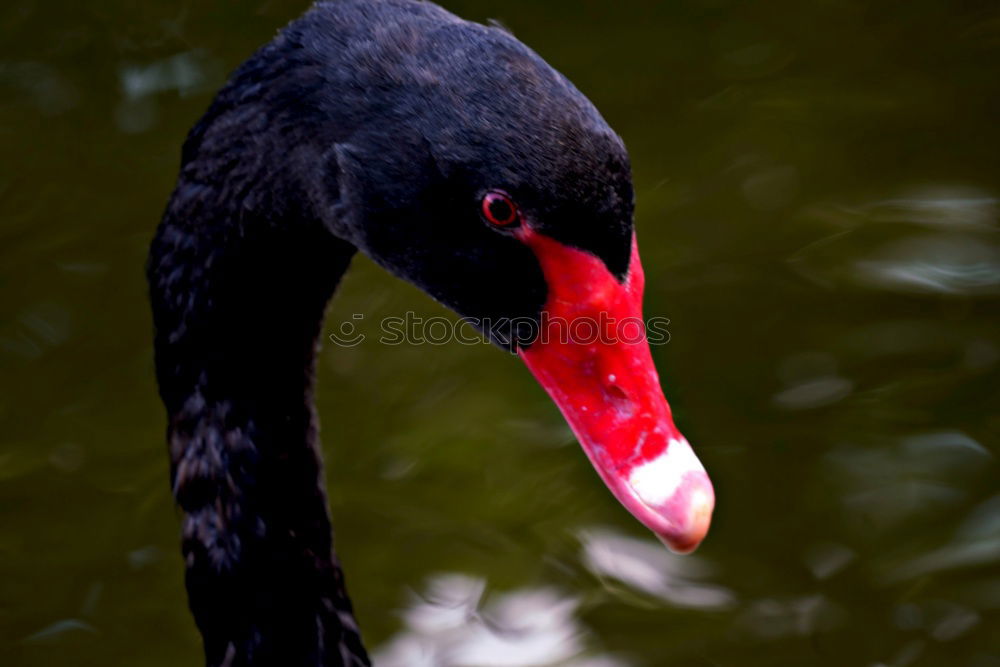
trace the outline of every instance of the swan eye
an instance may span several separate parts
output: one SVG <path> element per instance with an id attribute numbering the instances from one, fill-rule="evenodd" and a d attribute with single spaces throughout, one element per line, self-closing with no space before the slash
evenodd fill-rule
<path id="1" fill-rule="evenodd" d="M 511 198 L 505 193 L 498 191 L 492 191 L 483 196 L 482 203 L 482 213 L 484 217 L 490 224 L 500 227 L 508 227 L 516 224 L 519 220 L 519 213 L 517 207 Z"/>

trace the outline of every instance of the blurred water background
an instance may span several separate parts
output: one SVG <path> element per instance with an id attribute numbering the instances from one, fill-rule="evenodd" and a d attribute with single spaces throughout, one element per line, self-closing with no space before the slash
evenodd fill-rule
<path id="1" fill-rule="evenodd" d="M 695 556 L 667 554 L 613 499 L 586 461 L 555 408 L 519 362 L 485 345 L 326 347 L 320 361 L 319 405 L 337 542 L 365 636 L 384 666 L 643 666 L 776 665 L 997 667 L 1000 663 L 1000 231 L 1000 9 L 996 2 L 818 0 L 814 2 L 449 0 L 445 6 L 472 20 L 499 19 L 590 95 L 632 150 L 638 202 L 637 223 L 648 281 L 646 313 L 670 318 L 671 342 L 653 350 L 678 422 L 712 474 L 719 498 L 713 531 Z M 194 665 L 200 660 L 200 641 L 185 606 L 176 514 L 169 494 L 162 410 L 155 393 L 143 269 L 147 245 L 176 175 L 181 141 L 227 73 L 307 5 L 302 0 L 102 2 L 7 0 L 0 9 L 0 665 Z M 327 331 L 360 312 L 368 323 L 412 310 L 425 316 L 446 314 L 424 296 L 359 257 L 332 306 Z"/>

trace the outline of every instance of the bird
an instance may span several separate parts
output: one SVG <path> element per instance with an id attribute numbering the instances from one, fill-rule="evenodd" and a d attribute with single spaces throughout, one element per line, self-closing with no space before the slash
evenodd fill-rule
<path id="1" fill-rule="evenodd" d="M 328 301 L 358 251 L 458 314 L 494 345 L 517 355 L 556 403 L 601 478 L 621 504 L 675 552 L 689 552 L 703 541 L 716 499 L 706 471 L 672 420 L 642 326 L 643 275 L 633 223 L 634 193 L 629 157 L 623 142 L 584 94 L 501 25 L 469 22 L 423 0 L 329 0 L 315 3 L 236 69 L 185 138 L 177 181 L 150 245 L 147 266 L 157 384 L 166 413 L 171 492 L 181 513 L 180 536 L 189 606 L 203 640 L 206 666 L 304 665 L 350 667 L 370 664 L 333 545 L 314 404 L 316 358 Z"/>

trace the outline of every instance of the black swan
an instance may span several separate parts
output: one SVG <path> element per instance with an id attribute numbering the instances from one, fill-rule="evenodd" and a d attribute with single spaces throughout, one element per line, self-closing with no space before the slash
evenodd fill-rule
<path id="1" fill-rule="evenodd" d="M 640 323 L 643 276 L 632 227 L 633 193 L 628 157 L 622 142 L 581 92 L 504 29 L 466 22 L 430 3 L 414 0 L 336 0 L 318 3 L 238 68 L 186 139 L 178 181 L 151 246 L 148 269 L 154 323 L 157 378 L 167 413 L 172 492 L 183 513 L 182 542 L 190 607 L 203 638 L 207 665 L 369 665 L 333 549 L 313 407 L 314 363 L 326 304 L 357 249 L 477 325 L 492 343 L 518 354 L 561 410 L 602 479 L 625 507 L 675 551 L 692 551 L 707 532 L 715 497 L 703 468 L 672 422 Z"/>

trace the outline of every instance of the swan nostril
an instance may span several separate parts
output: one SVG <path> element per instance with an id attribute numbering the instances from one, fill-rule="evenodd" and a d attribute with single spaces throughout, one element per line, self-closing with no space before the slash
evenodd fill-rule
<path id="1" fill-rule="evenodd" d="M 609 401 L 622 418 L 630 418 L 635 412 L 633 401 L 625 391 L 612 381 L 606 388 L 606 393 L 609 397 Z M 609 379 L 615 377 L 609 375 Z"/>
<path id="2" fill-rule="evenodd" d="M 607 393 L 617 400 L 629 400 L 629 396 L 617 383 L 617 376 L 614 374 L 607 374 L 606 379 L 607 384 L 606 389 Z"/>

